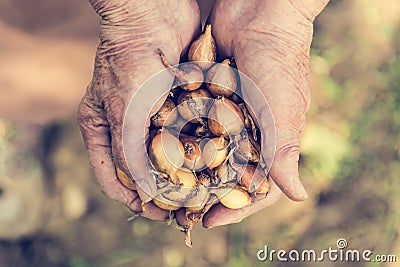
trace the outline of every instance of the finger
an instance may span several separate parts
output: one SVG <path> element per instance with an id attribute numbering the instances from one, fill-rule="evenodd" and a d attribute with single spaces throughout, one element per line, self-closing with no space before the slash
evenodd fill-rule
<path id="1" fill-rule="evenodd" d="M 305 46 L 304 50 L 285 49 L 285 44 L 280 43 L 280 40 L 270 39 L 261 44 L 258 36 L 250 33 L 248 42 L 236 47 L 234 53 L 238 69 L 248 76 L 258 87 L 266 98 L 267 103 L 261 98 L 256 96 L 252 88 L 242 87 L 243 96 L 246 101 L 260 119 L 260 126 L 263 132 L 262 141 L 262 154 L 268 159 L 271 143 L 271 126 L 275 125 L 275 153 L 270 173 L 272 178 L 287 196 L 293 200 L 300 201 L 306 199 L 307 195 L 299 179 L 298 169 L 300 124 L 304 123 L 304 114 L 309 105 L 310 99 L 308 84 L 308 50 Z M 270 112 L 272 112 L 273 122 L 271 120 Z"/>
<path id="2" fill-rule="evenodd" d="M 325 8 L 329 1 L 330 0 L 306 0 L 302 1 L 289 1 L 295 8 L 307 18 L 310 20 L 314 20 L 317 15 Z"/>
<path id="3" fill-rule="evenodd" d="M 303 126 L 305 119 L 304 113 L 308 106 L 309 102 L 309 96 L 308 89 L 299 90 L 294 81 L 284 72 L 277 68 L 268 69 L 268 75 L 253 75 L 255 82 L 261 89 L 253 88 L 252 83 L 242 79 L 243 96 L 259 122 L 260 127 L 262 131 L 261 139 L 261 144 L 262 154 L 269 170 L 272 178 L 289 198 L 298 201 L 304 200 L 307 196 L 306 192 L 299 179 L 298 165 L 299 153 L 299 137 L 300 131 Z M 263 94 L 266 98 L 259 97 L 253 90 L 261 90 Z M 237 63 L 241 66 L 241 60 Z"/>
<path id="4" fill-rule="evenodd" d="M 282 79 L 282 76 L 276 74 L 280 72 L 272 72 L 271 76 L 269 80 L 274 85 L 269 87 L 267 93 L 269 97 L 269 101 L 272 112 L 275 125 L 276 136 L 275 143 L 275 152 L 270 172 L 272 178 L 286 195 L 293 200 L 300 201 L 307 198 L 307 194 L 302 184 L 299 179 L 298 163 L 299 157 L 299 137 L 302 125 L 305 120 L 304 112 L 308 105 L 308 100 L 304 100 L 304 96 L 300 92 L 289 79 Z M 267 131 L 266 126 L 269 127 L 270 123 L 264 124 L 269 119 L 264 111 L 261 115 L 261 124 L 264 132 Z M 263 143 L 268 145 L 268 136 L 263 136 Z M 262 146 L 263 154 L 267 153 L 266 146 Z"/>
<path id="5" fill-rule="evenodd" d="M 142 208 L 142 202 L 137 193 L 126 188 L 120 183 L 116 175 L 115 168 L 111 155 L 110 138 L 110 132 L 107 121 L 101 112 L 96 112 L 92 107 L 90 97 L 86 96 L 82 101 L 79 107 L 78 116 L 78 120 L 84 141 L 86 147 L 89 155 L 89 160 L 95 175 L 97 181 L 100 185 L 103 192 L 110 198 L 123 203 L 129 207 L 132 211 L 139 212 L 142 216 L 158 220 L 166 220 L 168 217 L 168 212 L 162 210 L 155 207 L 150 203 L 146 205 L 144 211 Z"/>
<path id="6" fill-rule="evenodd" d="M 249 206 L 244 207 L 240 209 L 230 209 L 220 204 L 215 205 L 204 215 L 202 223 L 205 228 L 210 228 L 230 224 L 241 222 L 245 218 L 267 207 L 272 205 L 278 201 L 280 197 L 282 192 L 275 183 L 271 179 L 271 187 L 269 192 L 265 198 L 261 200 L 256 200 Z"/>

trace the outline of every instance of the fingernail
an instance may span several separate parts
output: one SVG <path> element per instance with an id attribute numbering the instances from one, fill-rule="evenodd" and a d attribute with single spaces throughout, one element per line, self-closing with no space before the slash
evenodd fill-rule
<path id="1" fill-rule="evenodd" d="M 309 197 L 304 187 L 300 181 L 299 178 L 295 177 L 293 181 L 294 189 L 297 196 L 303 200 Z"/>

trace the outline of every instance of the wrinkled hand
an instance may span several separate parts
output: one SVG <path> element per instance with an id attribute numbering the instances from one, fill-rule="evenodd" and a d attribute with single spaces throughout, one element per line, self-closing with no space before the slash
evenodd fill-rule
<path id="1" fill-rule="evenodd" d="M 172 1 L 163 1 L 89 0 L 94 9 L 101 17 L 100 42 L 97 50 L 93 78 L 80 105 L 78 118 L 83 137 L 96 178 L 104 193 L 110 197 L 125 204 L 134 211 L 141 212 L 142 216 L 157 220 L 165 220 L 168 216 L 168 212 L 159 209 L 151 203 L 147 203 L 143 213 L 140 199 L 137 193 L 125 188 L 118 180 L 116 176 L 115 166 L 121 168 L 124 172 L 129 173 L 125 160 L 122 147 L 122 134 L 124 114 L 131 97 L 142 84 L 150 77 L 164 68 L 157 53 L 158 48 L 163 51 L 171 63 L 177 64 L 182 53 L 186 52 L 190 43 L 195 36 L 199 34 L 200 26 L 200 20 L 198 6 L 194 0 Z M 130 132 L 126 133 L 133 148 L 141 148 L 145 141 L 143 133 L 131 127 Z M 135 173 L 148 173 L 149 167 L 145 151 L 137 151 L 137 169 Z M 148 99 L 156 99 L 172 84 L 165 80 L 148 93 Z M 140 119 L 149 114 L 134 114 Z"/>
<path id="2" fill-rule="evenodd" d="M 299 151 L 299 136 L 305 124 L 305 113 L 309 105 L 310 99 L 308 80 L 309 52 L 312 39 L 313 27 L 312 22 L 330 0 L 285 0 L 281 1 L 269 0 L 242 0 L 236 1 L 220 0 L 215 3 L 209 20 L 213 27 L 213 34 L 217 44 L 219 57 L 234 57 L 238 70 L 247 75 L 262 91 L 269 103 L 274 119 L 276 130 L 276 147 L 274 160 L 269 174 L 273 181 L 271 189 L 266 198 L 240 210 L 230 210 L 219 204 L 213 207 L 204 217 L 203 222 L 204 227 L 211 227 L 238 222 L 244 218 L 276 202 L 281 194 L 281 190 L 291 199 L 297 201 L 304 200 L 307 196 L 306 192 L 299 179 L 298 167 Z M 243 88 L 243 97 L 261 120 L 260 125 L 263 132 L 267 131 L 269 127 L 273 126 L 265 115 L 269 113 L 262 101 L 253 97 Z M 262 149 L 263 155 L 267 154 L 269 140 L 263 139 L 264 145 Z"/>

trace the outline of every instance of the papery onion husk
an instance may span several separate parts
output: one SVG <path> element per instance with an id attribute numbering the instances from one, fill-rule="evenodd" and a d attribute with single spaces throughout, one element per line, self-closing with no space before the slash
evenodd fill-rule
<path id="1" fill-rule="evenodd" d="M 180 168 L 175 174 L 176 179 L 175 184 L 171 184 L 162 190 L 166 191 L 160 195 L 171 201 L 176 201 L 180 203 L 185 203 L 189 199 L 196 196 L 198 191 L 198 184 L 194 173 L 189 170 L 185 168 Z"/>
<path id="2" fill-rule="evenodd" d="M 216 170 L 216 176 L 218 179 L 220 184 L 225 184 L 232 181 L 236 180 L 236 172 L 227 162 L 225 163 L 220 165 Z"/>
<path id="3" fill-rule="evenodd" d="M 197 125 L 194 131 L 194 135 L 197 137 L 201 138 L 205 138 L 210 136 L 212 135 L 208 127 L 208 125 L 207 121 L 203 121 L 203 123 Z"/>
<path id="4" fill-rule="evenodd" d="M 191 198 L 188 199 L 185 204 L 187 212 L 188 211 L 198 211 L 202 210 L 207 203 L 208 198 L 210 193 L 207 187 L 200 185 L 201 186 L 197 187 L 197 194 Z"/>
<path id="5" fill-rule="evenodd" d="M 178 79 L 178 83 L 182 89 L 183 89 L 187 91 L 192 91 L 198 89 L 202 84 L 204 79 L 204 75 L 200 67 L 193 63 L 186 63 L 181 65 L 179 69 L 181 70 L 183 74 L 182 77 L 177 77 Z"/>

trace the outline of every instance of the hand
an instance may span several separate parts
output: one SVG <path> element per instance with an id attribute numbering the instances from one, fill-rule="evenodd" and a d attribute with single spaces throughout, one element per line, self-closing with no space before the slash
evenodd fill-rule
<path id="1" fill-rule="evenodd" d="M 309 105 L 310 97 L 308 79 L 309 52 L 312 39 L 313 27 L 312 23 L 314 19 L 330 0 L 286 0 L 282 1 L 266 0 L 235 1 L 219 0 L 214 5 L 209 21 L 213 26 L 213 34 L 217 45 L 219 57 L 234 57 L 238 70 L 245 74 L 258 85 L 267 99 L 274 118 L 276 130 L 276 147 L 274 160 L 269 174 L 272 179 L 272 187 L 266 198 L 240 210 L 230 210 L 219 204 L 215 206 L 204 216 L 203 223 L 204 227 L 211 227 L 238 222 L 244 218 L 276 202 L 279 198 L 282 190 L 291 200 L 301 201 L 307 198 L 307 194 L 299 179 L 298 167 L 299 151 L 299 136 L 305 124 L 305 113 Z M 260 99 L 256 99 L 249 94 L 244 89 L 242 93 L 246 101 L 254 110 L 261 119 L 260 124 L 261 129 L 264 133 L 273 125 L 266 118 L 265 106 Z M 264 139 L 262 152 L 265 156 L 269 140 Z"/>
<path id="2" fill-rule="evenodd" d="M 199 34 L 200 28 L 200 20 L 198 6 L 194 0 L 172 1 L 153 1 L 137 0 L 133 1 L 111 0 L 89 0 L 94 9 L 101 17 L 100 44 L 97 50 L 93 78 L 81 103 L 79 109 L 78 119 L 91 164 L 96 178 L 104 193 L 110 197 L 125 204 L 135 212 L 141 212 L 142 216 L 157 220 L 165 220 L 168 216 L 168 211 L 161 210 L 151 203 L 147 203 L 142 211 L 141 200 L 137 193 L 126 188 L 120 183 L 116 176 L 115 165 L 125 172 L 129 173 L 125 160 L 122 145 L 122 137 L 123 121 L 128 102 L 137 89 L 150 77 L 165 68 L 162 64 L 157 50 L 161 49 L 171 63 L 178 64 L 181 54 L 186 52 L 193 38 Z M 137 168 L 133 174 L 140 175 L 149 173 L 149 165 L 145 151 L 140 150 L 145 142 L 145 137 L 143 133 L 131 127 L 132 130 L 124 133 L 133 150 L 137 150 Z M 157 99 L 171 84 L 165 79 L 149 93 L 146 99 Z M 135 118 L 141 119 L 146 118 L 149 114 L 135 114 Z"/>

